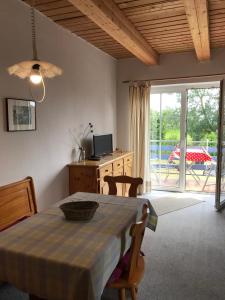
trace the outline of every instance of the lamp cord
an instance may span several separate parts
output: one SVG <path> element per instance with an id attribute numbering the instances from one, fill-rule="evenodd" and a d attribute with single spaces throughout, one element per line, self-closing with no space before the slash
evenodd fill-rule
<path id="1" fill-rule="evenodd" d="M 33 60 L 38 60 L 37 52 L 36 37 L 36 32 L 35 15 L 35 8 L 34 10 L 35 4 L 35 0 L 33 0 L 33 4 L 31 8 L 31 22 L 32 36 L 32 40 L 33 56 Z M 43 88 L 43 92 L 42 96 L 39 100 L 35 100 L 35 98 L 33 94 L 30 82 L 28 82 L 29 84 L 29 89 L 32 99 L 37 102 L 40 103 L 44 101 L 46 93 L 46 89 L 42 74 L 41 73 L 41 69 L 40 71 L 41 79 L 41 83 Z"/>
<path id="2" fill-rule="evenodd" d="M 32 42 L 33 54 L 33 58 L 34 60 L 38 60 L 37 53 L 36 38 L 36 34 L 35 19 L 35 12 L 34 7 L 31 7 L 31 21 L 32 37 Z"/>

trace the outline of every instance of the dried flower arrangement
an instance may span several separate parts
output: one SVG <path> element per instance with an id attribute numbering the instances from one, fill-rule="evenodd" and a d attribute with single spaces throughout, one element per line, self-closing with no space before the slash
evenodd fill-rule
<path id="1" fill-rule="evenodd" d="M 78 161 L 86 160 L 85 159 L 86 157 L 85 153 L 85 149 L 83 145 L 83 141 L 92 133 L 94 132 L 94 125 L 92 123 L 88 123 L 88 124 L 81 133 L 77 136 L 74 131 L 70 130 L 70 132 L 73 138 L 73 141 L 76 146 L 74 148 L 75 150 L 77 145 L 79 152 L 79 156 Z"/>

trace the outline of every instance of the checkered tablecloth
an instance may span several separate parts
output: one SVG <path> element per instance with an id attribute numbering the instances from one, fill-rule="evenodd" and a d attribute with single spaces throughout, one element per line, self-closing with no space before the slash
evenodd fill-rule
<path id="1" fill-rule="evenodd" d="M 5 281 L 14 285 L 18 288 L 24 291 L 42 298 L 53 300 L 95 300 L 100 299 L 103 290 L 107 281 L 118 262 L 120 258 L 130 246 L 130 238 L 129 233 L 130 225 L 140 219 L 142 207 L 149 200 L 143 199 L 118 197 L 84 193 L 77 193 L 59 202 L 53 207 L 34 216 L 0 233 L 0 281 Z M 65 220 L 61 211 L 58 207 L 62 202 L 73 201 L 78 200 L 93 200 L 98 201 L 100 205 L 93 219 L 88 222 L 73 222 Z M 155 230 L 157 222 L 157 217 L 153 209 L 150 204 L 150 214 L 149 225 L 151 229 Z"/>
<path id="2" fill-rule="evenodd" d="M 212 158 L 209 153 L 206 150 L 202 149 L 198 149 L 194 148 L 192 149 L 187 149 L 186 152 L 186 157 L 185 157 L 187 161 L 198 162 L 202 162 L 211 161 L 212 159 Z M 181 149 L 177 148 L 170 154 L 169 159 L 170 161 L 176 159 L 180 159 L 180 154 L 181 156 L 180 150 Z"/>

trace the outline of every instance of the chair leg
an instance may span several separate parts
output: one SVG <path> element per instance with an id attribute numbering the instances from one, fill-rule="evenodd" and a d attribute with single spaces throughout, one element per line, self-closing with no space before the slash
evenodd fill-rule
<path id="1" fill-rule="evenodd" d="M 29 296 L 29 300 L 44 300 L 46 299 L 40 298 L 38 297 L 30 294 Z"/>
<path id="2" fill-rule="evenodd" d="M 137 300 L 137 293 L 136 289 L 138 288 L 133 287 L 130 289 L 131 293 L 131 299 L 133 300 Z"/>
<path id="3" fill-rule="evenodd" d="M 120 290 L 119 288 L 119 300 L 126 300 L 126 293 L 125 288 L 121 288 Z"/>
<path id="4" fill-rule="evenodd" d="M 209 172 L 206 179 L 202 189 L 203 192 L 207 184 L 210 174 L 210 172 Z"/>

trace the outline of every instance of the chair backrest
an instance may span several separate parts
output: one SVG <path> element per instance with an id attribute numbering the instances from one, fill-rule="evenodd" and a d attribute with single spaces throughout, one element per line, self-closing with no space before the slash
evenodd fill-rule
<path id="1" fill-rule="evenodd" d="M 116 183 L 130 184 L 129 192 L 128 193 L 129 197 L 136 197 L 137 195 L 137 189 L 139 185 L 143 184 L 143 179 L 139 177 L 137 178 L 121 175 L 123 176 L 106 176 L 104 177 L 104 181 L 108 183 L 109 187 L 109 195 L 117 195 L 117 188 Z"/>
<path id="2" fill-rule="evenodd" d="M 34 186 L 32 177 L 28 177 L 23 180 L 13 183 L 0 187 L 0 231 L 1 231 L 11 226 L 19 221 L 28 217 L 36 213 L 37 213 L 37 209 L 36 202 Z"/>
<path id="3" fill-rule="evenodd" d="M 137 224 L 133 224 L 130 230 L 130 234 L 132 238 L 131 246 L 130 251 L 131 252 L 129 268 L 128 276 L 128 280 L 133 277 L 133 276 L 136 271 L 138 263 L 138 259 L 140 255 L 141 247 L 144 236 L 146 226 L 149 214 L 149 209 L 147 203 L 143 205 L 142 217 L 141 221 L 136 223 Z"/>

